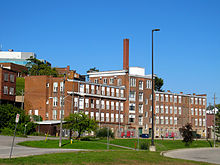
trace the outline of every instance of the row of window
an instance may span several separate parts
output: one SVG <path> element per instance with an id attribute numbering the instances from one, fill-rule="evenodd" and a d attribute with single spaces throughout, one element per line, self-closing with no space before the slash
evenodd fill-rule
<path id="1" fill-rule="evenodd" d="M 115 78 L 108 78 L 110 79 L 107 78 L 103 78 L 103 84 L 110 84 L 114 84 L 115 80 Z M 122 86 L 122 79 L 117 79 L 117 86 Z M 94 83 L 98 84 L 99 83 L 99 79 L 96 79 L 95 78 Z M 101 79 L 100 80 L 101 82 Z M 110 83 L 108 83 L 108 82 L 109 82 Z"/>
<path id="2" fill-rule="evenodd" d="M 136 87 L 136 79 L 134 78 L 130 78 L 130 87 Z M 138 86 L 139 90 L 143 90 L 144 86 L 143 88 L 144 85 L 144 82 L 141 80 L 138 81 Z M 146 87 L 147 89 L 151 89 L 152 87 L 152 81 L 150 80 L 146 80 Z"/>
<path id="3" fill-rule="evenodd" d="M 15 78 L 14 74 L 12 74 L 4 73 L 4 81 L 6 81 L 15 82 Z M 10 79 L 9 80 L 9 78 L 10 78 Z"/>
<path id="4" fill-rule="evenodd" d="M 12 87 L 4 86 L 4 89 L 3 94 L 8 95 L 9 94 L 10 95 L 14 95 L 14 88 Z"/>
<path id="5" fill-rule="evenodd" d="M 202 115 L 205 116 L 206 115 L 206 110 L 205 109 L 199 109 L 199 111 L 198 110 L 197 108 L 194 109 L 194 108 L 191 108 L 191 115 L 199 115 L 199 116 L 202 116 Z M 198 113 L 199 112 L 199 113 Z"/>
<path id="6" fill-rule="evenodd" d="M 196 98 L 191 98 L 191 104 L 195 104 L 204 105 L 206 104 L 206 99 L 198 98 L 194 97 Z"/>

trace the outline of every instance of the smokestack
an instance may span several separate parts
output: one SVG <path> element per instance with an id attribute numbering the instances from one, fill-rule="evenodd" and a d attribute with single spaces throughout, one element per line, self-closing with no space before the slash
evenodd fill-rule
<path id="1" fill-rule="evenodd" d="M 129 39 L 124 39 L 123 42 L 123 70 L 129 70 Z"/>

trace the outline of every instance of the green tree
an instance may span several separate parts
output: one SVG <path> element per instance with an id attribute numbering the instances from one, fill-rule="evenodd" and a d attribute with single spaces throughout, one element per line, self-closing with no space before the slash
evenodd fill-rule
<path id="1" fill-rule="evenodd" d="M 91 68 L 87 71 L 87 73 L 94 72 L 100 72 L 98 71 L 100 70 L 95 67 Z"/>
<path id="2" fill-rule="evenodd" d="M 51 76 L 57 77 L 58 75 L 58 73 L 55 68 L 51 68 L 51 66 L 47 64 L 46 64 L 39 60 L 35 58 L 32 57 L 26 60 L 29 62 L 26 65 L 26 66 L 28 69 L 28 74 L 31 75 L 53 75 Z"/>
<path id="3" fill-rule="evenodd" d="M 186 125 L 182 127 L 181 131 L 180 131 L 183 138 L 183 143 L 184 141 L 186 146 L 190 145 L 193 141 L 193 136 L 192 125 L 189 123 L 186 124 Z"/>
<path id="4" fill-rule="evenodd" d="M 96 137 L 107 137 L 109 134 L 109 138 L 110 137 L 114 138 L 114 134 L 111 129 L 109 129 L 106 127 L 99 129 L 96 131 Z"/>
<path id="5" fill-rule="evenodd" d="M 79 113 L 70 114 L 67 118 L 65 118 L 66 123 L 64 125 L 65 128 L 75 131 L 79 132 L 78 133 L 77 139 L 79 139 L 82 134 L 87 131 L 88 132 L 95 131 L 97 128 L 97 122 L 93 119 L 91 119 L 88 117 L 89 116 L 81 112 Z"/>
<path id="6" fill-rule="evenodd" d="M 155 84 L 154 88 L 156 91 L 160 91 L 162 92 L 165 90 L 162 90 L 162 87 L 164 83 L 163 84 L 163 79 L 161 78 L 155 77 L 154 82 L 155 80 Z"/>
<path id="7" fill-rule="evenodd" d="M 215 118 L 215 131 L 217 138 L 219 137 L 220 137 L 220 111 L 218 111 Z M 218 139 L 217 139 L 217 140 L 218 140 Z"/>

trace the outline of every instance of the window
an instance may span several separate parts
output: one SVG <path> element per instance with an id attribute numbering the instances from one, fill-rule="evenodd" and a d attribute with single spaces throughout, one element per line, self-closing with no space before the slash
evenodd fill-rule
<path id="1" fill-rule="evenodd" d="M 62 115 L 62 119 L 64 119 L 64 110 L 60 110 L 60 120 Z"/>
<path id="2" fill-rule="evenodd" d="M 118 114 L 116 114 L 116 122 L 118 122 Z"/>
<path id="3" fill-rule="evenodd" d="M 203 104 L 202 103 L 202 101 L 200 97 L 199 99 L 199 105 Z"/>
<path id="4" fill-rule="evenodd" d="M 4 73 L 4 81 L 8 81 L 8 73 Z"/>
<path id="5" fill-rule="evenodd" d="M 181 115 L 182 111 L 180 106 L 179 109 L 179 115 Z"/>
<path id="6" fill-rule="evenodd" d="M 156 116 L 156 124 L 159 124 L 159 116 Z"/>
<path id="7" fill-rule="evenodd" d="M 143 125 L 143 117 L 141 116 L 139 116 L 139 125 Z"/>
<path id="8" fill-rule="evenodd" d="M 203 116 L 207 115 L 206 114 L 206 112 L 204 108 L 203 110 Z"/>
<path id="9" fill-rule="evenodd" d="M 94 88 L 95 88 L 94 85 L 91 85 L 91 94 L 94 94 L 95 93 Z"/>
<path id="10" fill-rule="evenodd" d="M 170 95 L 170 102 L 173 102 L 173 97 L 174 96 Z"/>
<path id="11" fill-rule="evenodd" d="M 145 124 L 145 130 L 149 129 L 148 128 L 148 124 Z"/>
<path id="12" fill-rule="evenodd" d="M 129 103 L 129 111 L 135 111 L 135 104 L 133 103 Z"/>
<path id="13" fill-rule="evenodd" d="M 165 123 L 167 126 L 168 122 L 168 117 L 165 117 Z"/>
<path id="14" fill-rule="evenodd" d="M 48 112 L 46 112 L 45 117 L 48 118 L 49 116 Z"/>
<path id="15" fill-rule="evenodd" d="M 36 116 L 38 116 L 38 110 L 34 110 Z"/>
<path id="16" fill-rule="evenodd" d="M 123 111 L 124 109 L 124 105 L 121 101 L 120 106 L 120 111 Z"/>
<path id="17" fill-rule="evenodd" d="M 120 121 L 122 124 L 123 120 L 123 114 L 120 114 Z"/>
<path id="18" fill-rule="evenodd" d="M 198 104 L 198 98 L 195 98 L 195 104 Z"/>
<path id="19" fill-rule="evenodd" d="M 96 112 L 96 121 L 99 121 L 100 119 L 99 112 Z"/>
<path id="20" fill-rule="evenodd" d="M 149 122 L 151 125 L 152 121 L 152 118 L 149 118 Z"/>
<path id="21" fill-rule="evenodd" d="M 139 92 L 139 102 L 143 102 L 143 92 Z"/>
<path id="22" fill-rule="evenodd" d="M 150 80 L 146 80 L 146 88 L 151 89 L 152 85 L 152 81 Z"/>
<path id="23" fill-rule="evenodd" d="M 90 113 L 87 111 L 85 111 L 85 115 L 88 115 Z"/>
<path id="24" fill-rule="evenodd" d="M 173 114 L 173 108 L 174 107 L 170 106 L 170 114 Z"/>
<path id="25" fill-rule="evenodd" d="M 111 110 L 114 110 L 114 102 L 111 102 Z"/>
<path id="26" fill-rule="evenodd" d="M 177 103 L 177 96 L 174 96 L 174 103 Z"/>
<path id="27" fill-rule="evenodd" d="M 109 110 L 109 101 L 106 101 L 106 109 Z"/>
<path id="28" fill-rule="evenodd" d="M 164 124 L 164 117 L 160 117 L 160 124 Z"/>
<path id="29" fill-rule="evenodd" d="M 174 117 L 174 125 L 177 125 L 177 117 Z"/>
<path id="30" fill-rule="evenodd" d="M 95 78 L 94 83 L 98 84 L 98 79 L 96 79 Z"/>
<path id="31" fill-rule="evenodd" d="M 84 98 L 80 98 L 79 101 L 79 109 L 84 109 Z"/>
<path id="32" fill-rule="evenodd" d="M 198 119 L 195 119 L 195 126 L 198 126 Z"/>
<path id="33" fill-rule="evenodd" d="M 124 90 L 122 89 L 120 90 L 121 94 L 121 97 L 124 97 Z"/>
<path id="34" fill-rule="evenodd" d="M 78 98 L 75 97 L 74 100 L 74 107 L 78 107 Z"/>
<path id="35" fill-rule="evenodd" d="M 46 83 L 46 87 L 49 88 L 50 84 L 48 83 Z"/>
<path id="36" fill-rule="evenodd" d="M 29 110 L 29 115 L 32 115 L 32 110 Z"/>
<path id="37" fill-rule="evenodd" d="M 107 84 L 107 78 L 104 78 L 103 80 L 103 84 Z"/>
<path id="38" fill-rule="evenodd" d="M 99 101 L 100 100 L 96 100 L 96 109 L 99 109 L 100 106 L 98 105 L 100 104 Z"/>
<path id="39" fill-rule="evenodd" d="M 202 119 L 200 117 L 199 122 L 199 126 L 202 126 Z"/>
<path id="40" fill-rule="evenodd" d="M 159 94 L 156 94 L 156 99 L 155 97 L 156 101 L 159 101 Z"/>
<path id="41" fill-rule="evenodd" d="M 57 110 L 53 110 L 53 119 L 56 120 L 57 118 Z"/>
<path id="42" fill-rule="evenodd" d="M 111 114 L 111 122 L 114 122 L 114 114 Z"/>
<path id="43" fill-rule="evenodd" d="M 148 117 L 148 112 L 146 110 L 145 115 L 145 117 Z"/>
<path id="44" fill-rule="evenodd" d="M 164 100 L 164 95 L 161 94 L 160 96 L 162 97 L 160 98 L 162 103 Z"/>
<path id="45" fill-rule="evenodd" d="M 114 88 L 111 88 L 111 96 L 115 97 L 114 96 Z"/>
<path id="46" fill-rule="evenodd" d="M 136 92 L 132 91 L 130 91 L 129 100 L 131 101 L 135 101 Z"/>
<path id="47" fill-rule="evenodd" d="M 150 106 L 150 111 L 152 111 L 152 106 Z"/>
<path id="48" fill-rule="evenodd" d="M 165 95 L 165 102 L 168 102 L 168 95 Z"/>
<path id="49" fill-rule="evenodd" d="M 206 103 L 206 99 L 203 99 L 203 105 L 207 104 Z"/>
<path id="50" fill-rule="evenodd" d="M 191 115 L 194 115 L 194 110 L 195 109 L 191 108 Z"/>
<path id="51" fill-rule="evenodd" d="M 152 100 L 152 94 L 150 94 L 150 100 Z"/>
<path id="52" fill-rule="evenodd" d="M 117 85 L 120 86 L 122 85 L 122 79 L 118 79 L 117 81 Z"/>
<path id="53" fill-rule="evenodd" d="M 99 86 L 96 86 L 96 94 L 100 94 L 100 92 L 101 88 L 99 91 Z"/>
<path id="54" fill-rule="evenodd" d="M 174 107 L 174 114 L 177 114 L 177 107 Z"/>
<path id="55" fill-rule="evenodd" d="M 60 97 L 60 106 L 64 106 L 64 101 L 63 97 Z"/>
<path id="56" fill-rule="evenodd" d="M 85 107 L 88 108 L 89 108 L 89 99 L 85 99 Z"/>
<path id="57" fill-rule="evenodd" d="M 206 126 L 206 121 L 207 120 L 203 119 L 203 126 Z"/>
<path id="58" fill-rule="evenodd" d="M 110 78 L 109 80 L 109 84 L 114 84 L 114 78 Z"/>
<path id="59" fill-rule="evenodd" d="M 202 111 L 203 110 L 199 109 L 199 116 L 202 116 Z"/>
<path id="60" fill-rule="evenodd" d="M 173 117 L 170 117 L 170 123 L 172 126 L 173 122 Z"/>
<path id="61" fill-rule="evenodd" d="M 107 87 L 107 96 L 110 96 L 110 89 L 111 88 Z"/>
<path id="62" fill-rule="evenodd" d="M 14 95 L 14 88 L 10 87 L 9 91 L 9 95 Z"/>
<path id="63" fill-rule="evenodd" d="M 58 98 L 57 97 L 53 97 L 53 105 L 55 108 L 58 104 Z"/>
<path id="64" fill-rule="evenodd" d="M 10 74 L 10 82 L 14 82 L 15 80 L 14 79 L 14 75 L 12 74 Z"/>
<path id="65" fill-rule="evenodd" d="M 105 87 L 102 87 L 102 89 L 101 94 L 104 95 L 105 95 Z"/>
<path id="66" fill-rule="evenodd" d="M 104 113 L 101 113 L 101 120 L 103 123 L 104 119 Z"/>
<path id="67" fill-rule="evenodd" d="M 55 82 L 53 84 L 53 92 L 58 92 L 58 84 L 59 83 Z"/>
<path id="68" fill-rule="evenodd" d="M 94 112 L 90 112 L 90 115 L 91 119 L 94 119 Z"/>
<path id="69" fill-rule="evenodd" d="M 141 113 L 142 115 L 143 111 L 143 104 L 139 104 L 139 113 Z"/>
<path id="70" fill-rule="evenodd" d="M 148 105 L 148 99 L 145 99 L 145 105 Z"/>
<path id="71" fill-rule="evenodd" d="M 143 90 L 143 81 L 139 81 L 139 90 Z"/>
<path id="72" fill-rule="evenodd" d="M 181 97 L 180 95 L 178 98 L 178 102 L 181 103 L 182 102 Z"/>
<path id="73" fill-rule="evenodd" d="M 119 102 L 116 102 L 116 110 L 119 110 Z"/>
<path id="74" fill-rule="evenodd" d="M 156 113 L 159 113 L 159 106 L 156 106 L 156 111 L 155 109 Z"/>
<path id="75" fill-rule="evenodd" d="M 63 91 L 64 83 L 62 82 L 60 82 L 60 91 L 62 92 Z"/>
<path id="76" fill-rule="evenodd" d="M 168 107 L 168 106 L 165 106 L 165 113 L 168 114 L 168 110 L 169 112 Z"/>
<path id="77" fill-rule="evenodd" d="M 90 85 L 86 84 L 86 93 L 89 93 L 89 86 Z"/>
<path id="78" fill-rule="evenodd" d="M 191 98 L 191 104 L 195 103 L 193 102 L 193 98 Z"/>
<path id="79" fill-rule="evenodd" d="M 119 89 L 116 89 L 116 97 L 119 97 Z"/>
<path id="80" fill-rule="evenodd" d="M 104 99 L 103 101 L 102 99 L 101 104 L 101 109 L 105 109 Z"/>
<path id="81" fill-rule="evenodd" d="M 195 115 L 198 115 L 198 110 L 199 109 L 195 108 Z"/>
<path id="82" fill-rule="evenodd" d="M 161 113 L 164 113 L 164 106 L 160 106 Z"/>
<path id="83" fill-rule="evenodd" d="M 132 87 L 136 87 L 136 79 L 134 78 L 130 78 L 130 86 Z"/>
<path id="84" fill-rule="evenodd" d="M 91 104 L 91 108 L 94 108 L 94 100 L 92 99 L 90 100 Z"/>
<path id="85" fill-rule="evenodd" d="M 109 122 L 109 113 L 106 113 L 106 122 Z"/>

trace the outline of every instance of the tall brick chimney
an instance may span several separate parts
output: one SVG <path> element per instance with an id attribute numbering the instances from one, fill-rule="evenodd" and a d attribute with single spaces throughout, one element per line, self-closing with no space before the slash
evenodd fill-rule
<path id="1" fill-rule="evenodd" d="M 123 42 L 123 70 L 129 70 L 129 39 L 124 39 Z"/>

